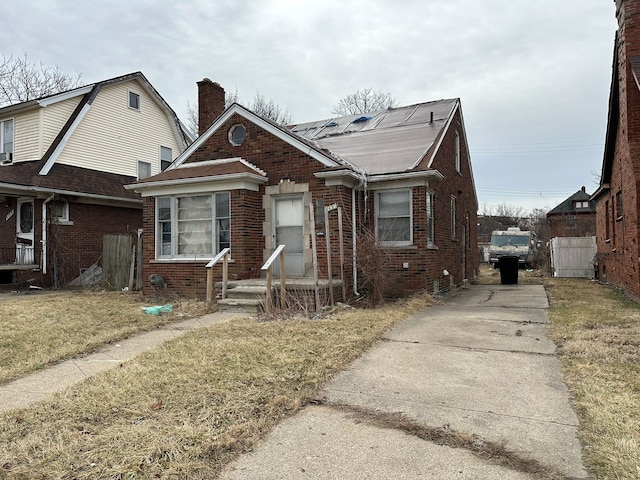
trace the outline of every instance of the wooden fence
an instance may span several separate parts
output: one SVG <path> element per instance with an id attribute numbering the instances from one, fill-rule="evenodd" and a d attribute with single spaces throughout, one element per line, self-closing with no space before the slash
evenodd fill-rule
<path id="1" fill-rule="evenodd" d="M 108 235 L 103 237 L 103 288 L 123 290 L 125 287 L 132 291 L 135 286 L 136 252 L 136 246 L 132 237 L 128 235 Z"/>

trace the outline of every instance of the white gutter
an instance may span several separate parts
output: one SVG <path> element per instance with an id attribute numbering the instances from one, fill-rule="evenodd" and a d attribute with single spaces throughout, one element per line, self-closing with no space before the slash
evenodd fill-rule
<path id="1" fill-rule="evenodd" d="M 68 190 L 54 189 L 43 187 L 23 186 L 7 183 L 0 182 L 0 189 L 6 189 L 15 192 L 35 192 L 54 193 L 63 196 L 70 196 L 115 202 L 125 203 L 133 205 L 142 205 L 142 199 L 136 199 L 120 197 L 109 195 L 101 195 Z"/>
<path id="2" fill-rule="evenodd" d="M 47 199 L 43 201 L 42 208 L 42 241 L 41 239 L 42 247 L 41 261 L 42 263 L 42 273 L 45 274 L 47 273 L 47 207 L 47 203 L 54 199 L 55 195 L 52 193 Z"/>
<path id="3" fill-rule="evenodd" d="M 352 263 L 353 285 L 353 293 L 355 296 L 359 296 L 357 289 L 358 280 L 357 279 L 357 247 L 356 236 L 357 232 L 356 221 L 356 189 L 352 189 L 352 256 L 353 260 Z"/>

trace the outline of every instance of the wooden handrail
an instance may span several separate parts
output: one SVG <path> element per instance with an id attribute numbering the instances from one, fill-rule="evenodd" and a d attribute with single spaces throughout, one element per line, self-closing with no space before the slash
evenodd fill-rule
<path id="1" fill-rule="evenodd" d="M 213 298 L 213 276 L 212 269 L 221 259 L 223 260 L 222 283 L 222 293 L 221 298 L 226 298 L 226 294 L 228 281 L 228 259 L 230 251 L 230 248 L 224 248 L 204 267 L 207 268 L 207 284 L 206 299 L 207 305 L 211 305 Z"/>
<path id="2" fill-rule="evenodd" d="M 261 269 L 262 271 L 266 271 L 266 279 L 267 283 L 266 288 L 266 310 L 268 314 L 271 310 L 272 306 L 272 284 L 273 264 L 278 256 L 280 260 L 280 305 L 283 310 L 286 306 L 285 297 L 286 290 L 285 286 L 286 282 L 284 254 L 285 245 L 281 243 L 275 250 L 269 258 L 264 264 Z"/>

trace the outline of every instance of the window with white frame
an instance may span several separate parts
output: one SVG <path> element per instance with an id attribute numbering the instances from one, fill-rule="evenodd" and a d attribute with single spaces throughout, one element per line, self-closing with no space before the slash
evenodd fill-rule
<path id="1" fill-rule="evenodd" d="M 69 222 L 69 203 L 65 200 L 55 200 L 51 206 L 51 217 L 53 222 L 58 223 L 64 223 Z"/>
<path id="2" fill-rule="evenodd" d="M 161 170 L 164 171 L 171 164 L 173 160 L 172 155 L 172 149 L 168 147 L 162 146 L 160 148 L 160 152 Z"/>
<path id="3" fill-rule="evenodd" d="M 455 164 L 456 172 L 460 173 L 461 171 L 461 165 L 460 144 L 460 136 L 458 131 L 456 131 L 455 134 Z"/>
<path id="4" fill-rule="evenodd" d="M 454 241 L 456 238 L 456 197 L 452 195 L 451 198 L 451 237 Z"/>
<path id="5" fill-rule="evenodd" d="M 214 194 L 168 197 L 158 197 L 156 205 L 157 258 L 199 257 L 211 257 L 224 248 L 230 247 L 230 192 L 219 192 Z"/>
<path id="6" fill-rule="evenodd" d="M 435 246 L 435 239 L 434 216 L 434 199 L 435 195 L 431 192 L 427 192 L 426 199 L 426 206 L 427 228 L 427 242 L 428 246 Z"/>
<path id="7" fill-rule="evenodd" d="M 14 140 L 14 123 L 13 119 L 9 119 L 0 122 L 0 153 L 5 153 L 5 160 L 10 160 L 12 159 Z"/>
<path id="8" fill-rule="evenodd" d="M 140 110 L 140 96 L 139 94 L 132 91 L 129 91 L 128 95 L 129 103 L 129 107 L 136 110 Z"/>
<path id="9" fill-rule="evenodd" d="M 149 162 L 141 161 L 137 161 L 138 165 L 137 170 L 138 168 L 138 173 L 137 177 L 139 181 L 140 180 L 151 176 L 151 163 Z"/>
<path id="10" fill-rule="evenodd" d="M 587 200 L 583 200 L 581 201 L 574 201 L 574 208 L 577 209 L 584 209 L 589 208 L 590 204 L 591 203 Z"/>
<path id="11" fill-rule="evenodd" d="M 412 244 L 412 214 L 411 189 L 380 191 L 376 193 L 376 238 L 382 243 L 388 245 L 408 245 Z"/>

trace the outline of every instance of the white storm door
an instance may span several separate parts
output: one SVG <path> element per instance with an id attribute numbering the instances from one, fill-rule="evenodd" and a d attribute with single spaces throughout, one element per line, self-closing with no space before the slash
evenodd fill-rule
<path id="1" fill-rule="evenodd" d="M 285 272 L 287 276 L 304 276 L 304 209 L 302 196 L 286 196 L 284 197 L 275 197 L 273 210 L 274 214 L 273 224 L 274 228 L 275 247 L 284 244 L 285 266 Z M 279 261 L 276 261 L 274 267 L 274 274 L 279 275 Z"/>
<path id="2" fill-rule="evenodd" d="M 17 201 L 16 230 L 16 263 L 21 265 L 34 264 L 34 203 L 32 199 L 20 199 Z"/>

